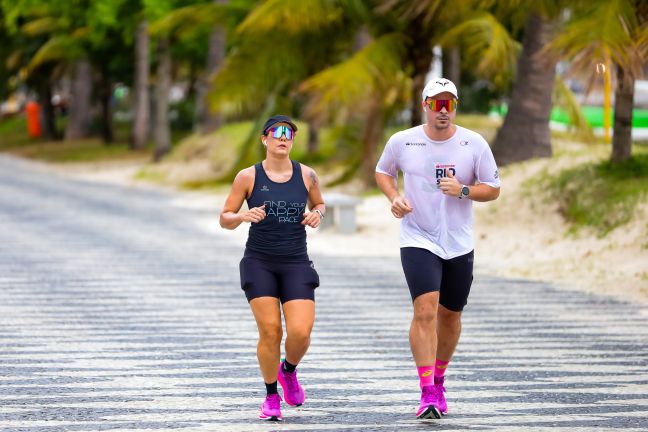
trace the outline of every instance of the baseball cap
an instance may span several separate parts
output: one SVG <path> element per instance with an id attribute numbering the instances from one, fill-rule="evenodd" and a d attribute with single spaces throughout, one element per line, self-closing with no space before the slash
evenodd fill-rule
<path id="1" fill-rule="evenodd" d="M 281 123 L 287 123 L 294 130 L 292 131 L 297 131 L 298 129 L 294 122 L 287 116 L 283 115 L 276 115 L 271 117 L 264 123 L 262 135 L 266 135 L 269 129 L 276 124 Z"/>
<path id="2" fill-rule="evenodd" d="M 457 89 L 453 82 L 447 79 L 443 78 L 434 78 L 427 83 L 423 90 L 422 95 L 422 100 L 425 101 L 429 97 L 433 97 L 440 93 L 447 92 L 451 93 L 458 99 L 458 94 Z"/>

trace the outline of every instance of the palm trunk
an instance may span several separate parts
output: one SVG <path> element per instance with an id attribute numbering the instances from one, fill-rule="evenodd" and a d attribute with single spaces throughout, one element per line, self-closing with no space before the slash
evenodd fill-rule
<path id="1" fill-rule="evenodd" d="M 444 48 L 442 52 L 442 59 L 443 77 L 453 82 L 458 89 L 460 85 L 460 75 L 461 77 L 460 68 L 461 64 L 460 51 L 458 46 L 451 46 L 453 47 Z"/>
<path id="2" fill-rule="evenodd" d="M 47 79 L 39 86 L 39 99 L 42 105 L 42 109 L 41 113 L 42 119 L 41 124 L 43 137 L 49 140 L 59 140 L 62 138 L 56 127 L 55 114 L 54 108 L 51 101 L 52 97 L 52 92 L 51 85 Z"/>
<path id="3" fill-rule="evenodd" d="M 100 92 L 101 116 L 101 133 L 104 144 L 110 144 L 114 142 L 114 137 L 112 115 L 112 84 L 109 78 L 104 76 L 101 80 L 99 92 Z"/>
<path id="4" fill-rule="evenodd" d="M 92 89 L 92 68 L 90 64 L 87 60 L 81 60 L 76 63 L 72 85 L 72 94 L 69 111 L 69 120 L 65 132 L 65 140 L 72 140 L 86 138 L 90 135 L 90 129 L 92 117 L 91 103 Z"/>
<path id="5" fill-rule="evenodd" d="M 365 125 L 363 136 L 361 162 L 361 172 L 363 185 L 367 189 L 375 185 L 375 169 L 377 161 L 377 150 L 381 134 L 383 130 L 384 114 L 380 103 L 379 98 L 375 97 L 370 107 Z"/>
<path id="6" fill-rule="evenodd" d="M 634 88 L 635 80 L 630 74 L 626 74 L 622 66 L 618 66 L 618 82 L 615 94 L 614 121 L 613 132 L 611 162 L 621 162 L 630 158 L 632 150 L 632 122 L 634 99 Z"/>
<path id="7" fill-rule="evenodd" d="M 538 55 L 539 51 L 548 43 L 552 35 L 554 28 L 553 22 L 548 21 L 536 14 L 531 14 L 528 19 L 526 25 L 522 52 L 518 60 L 517 74 L 513 86 L 512 95 L 505 120 L 496 137 L 493 148 L 495 156 L 499 164 L 506 164 L 529 159 L 535 157 L 548 157 L 552 155 L 549 121 L 552 105 L 552 95 L 555 76 L 555 61 Z"/>
<path id="8" fill-rule="evenodd" d="M 136 68 L 135 69 L 135 83 L 134 115 L 131 142 L 131 148 L 136 149 L 141 149 L 145 147 L 149 137 L 150 107 L 149 82 L 149 44 L 148 25 L 146 21 L 143 21 L 138 25 L 136 34 L 135 55 Z"/>
<path id="9" fill-rule="evenodd" d="M 171 57 L 168 37 L 162 37 L 158 42 L 158 58 L 156 96 L 156 109 L 154 138 L 155 144 L 154 161 L 158 161 L 170 151 L 171 145 L 170 137 L 169 108 L 169 95 L 171 84 Z"/>
<path id="10" fill-rule="evenodd" d="M 430 70 L 431 65 L 434 55 L 432 47 L 429 39 L 425 37 L 426 33 L 426 25 L 419 19 L 412 22 L 409 33 L 414 39 L 410 45 L 408 56 L 413 66 L 410 108 L 410 123 L 412 127 L 419 125 L 422 122 L 423 110 L 421 103 L 422 99 L 421 97 L 427 75 Z"/>
<path id="11" fill-rule="evenodd" d="M 217 26 L 212 31 L 209 41 L 206 69 L 197 86 L 196 122 L 199 132 L 204 134 L 209 133 L 219 128 L 223 123 L 223 118 L 220 114 L 211 112 L 207 98 L 211 78 L 221 66 L 225 58 L 226 46 L 226 32 L 224 28 Z M 213 0 L 217 4 L 226 4 L 229 0 Z"/>
<path id="12" fill-rule="evenodd" d="M 319 150 L 319 146 L 320 138 L 319 140 L 320 131 L 319 126 L 313 121 L 308 122 L 308 134 L 307 152 L 310 156 L 314 154 Z"/>

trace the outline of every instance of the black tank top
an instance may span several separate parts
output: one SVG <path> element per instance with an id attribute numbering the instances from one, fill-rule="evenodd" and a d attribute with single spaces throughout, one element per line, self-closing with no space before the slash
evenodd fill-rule
<path id="1" fill-rule="evenodd" d="M 248 208 L 258 207 L 264 204 L 266 216 L 260 223 L 251 223 L 246 248 L 252 251 L 263 253 L 269 255 L 294 257 L 299 256 L 307 256 L 306 237 L 305 226 L 301 224 L 307 203 L 308 193 L 303 180 L 300 164 L 291 160 L 293 172 L 289 181 L 282 183 L 275 182 L 268 178 L 261 163 L 255 164 L 255 178 L 253 190 L 247 201 Z"/>

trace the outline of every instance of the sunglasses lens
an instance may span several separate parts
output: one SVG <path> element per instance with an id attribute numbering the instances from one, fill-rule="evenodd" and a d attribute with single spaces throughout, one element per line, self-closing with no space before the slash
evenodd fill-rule
<path id="1" fill-rule="evenodd" d="M 273 138 L 277 139 L 281 138 L 282 134 L 286 136 L 286 139 L 291 140 L 293 136 L 293 133 L 292 129 L 286 126 L 278 126 L 278 127 L 271 129 Z"/>
<path id="2" fill-rule="evenodd" d="M 454 99 L 449 100 L 428 100 L 428 104 L 431 110 L 437 112 L 444 108 L 449 112 L 456 110 L 458 100 Z"/>

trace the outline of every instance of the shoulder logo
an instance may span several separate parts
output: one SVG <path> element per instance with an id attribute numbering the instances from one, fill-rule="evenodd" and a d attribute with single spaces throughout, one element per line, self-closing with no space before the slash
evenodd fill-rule
<path id="1" fill-rule="evenodd" d="M 260 189 L 260 191 L 261 191 L 265 192 L 270 190 L 267 185 L 263 185 Z"/>
<path id="2" fill-rule="evenodd" d="M 466 146 L 470 143 L 466 140 L 462 140 L 461 142 L 460 140 L 460 145 L 462 146 Z"/>
<path id="3" fill-rule="evenodd" d="M 496 169 L 494 173 L 494 178 L 497 179 L 499 178 L 499 170 Z"/>

